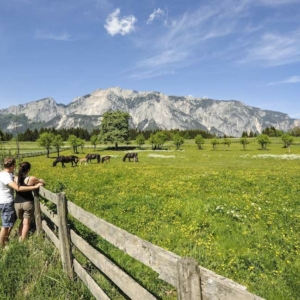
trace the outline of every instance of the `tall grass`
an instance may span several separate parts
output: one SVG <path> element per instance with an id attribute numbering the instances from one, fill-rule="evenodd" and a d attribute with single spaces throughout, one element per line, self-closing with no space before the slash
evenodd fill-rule
<path id="1" fill-rule="evenodd" d="M 41 237 L 35 237 L 31 236 L 27 242 L 23 243 L 19 243 L 16 238 L 11 238 L 9 248 L 4 250 L 0 250 L 0 276 L 1 280 L 0 287 L 0 299 L 16 299 L 25 300 L 34 299 L 38 300 L 51 299 L 92 299 L 92 295 L 81 281 L 76 278 L 72 283 L 63 273 L 61 265 L 60 256 L 58 252 L 48 240 Z"/>

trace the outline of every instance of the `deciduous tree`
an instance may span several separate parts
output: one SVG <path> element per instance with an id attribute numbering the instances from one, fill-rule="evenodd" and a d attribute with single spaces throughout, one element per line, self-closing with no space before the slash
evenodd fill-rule
<path id="1" fill-rule="evenodd" d="M 57 155 L 59 156 L 61 147 L 65 144 L 64 143 L 61 135 L 56 135 L 53 137 L 52 144 L 57 151 Z"/>
<path id="2" fill-rule="evenodd" d="M 290 135 L 287 133 L 286 133 L 281 136 L 283 137 L 281 137 L 284 144 L 284 147 L 289 149 L 289 154 L 290 152 L 290 146 L 292 145 L 294 138 Z"/>
<path id="3" fill-rule="evenodd" d="M 40 146 L 43 147 L 47 150 L 47 158 L 49 158 L 49 155 L 52 144 L 54 138 L 54 134 L 49 132 L 45 132 L 43 133 L 42 133 L 37 141 Z"/>
<path id="4" fill-rule="evenodd" d="M 246 150 L 247 145 L 249 144 L 249 139 L 248 141 L 247 137 L 242 137 L 240 140 L 241 145 L 242 143 L 243 149 L 244 150 Z"/>
<path id="5" fill-rule="evenodd" d="M 82 154 L 83 153 L 83 149 L 85 145 L 85 140 L 80 138 L 77 138 L 77 145 L 80 146 L 81 150 Z"/>
<path id="6" fill-rule="evenodd" d="M 115 144 L 115 148 L 117 149 L 118 147 L 118 143 L 120 142 L 124 142 L 127 140 L 129 133 L 129 122 L 130 116 L 128 113 L 120 111 L 109 111 L 103 114 L 103 118 L 100 125 L 100 129 L 99 140 L 103 141 L 104 142 L 110 142 Z"/>
<path id="7" fill-rule="evenodd" d="M 78 150 L 77 149 L 80 144 L 79 143 L 79 139 L 74 135 L 69 135 L 68 140 L 67 140 L 69 144 L 70 144 L 72 148 L 74 153 L 78 153 Z"/>
<path id="8" fill-rule="evenodd" d="M 94 150 L 96 150 L 96 146 L 98 142 L 98 136 L 96 135 L 92 135 L 90 139 L 91 144 L 94 146 Z"/>
<path id="9" fill-rule="evenodd" d="M 261 145 L 261 149 L 266 149 L 268 143 L 269 145 L 271 142 L 269 136 L 266 134 L 259 134 L 261 135 L 257 136 L 257 138 L 256 138 L 258 143 Z"/>
<path id="10" fill-rule="evenodd" d="M 228 148 L 230 148 L 231 142 L 232 141 L 228 138 L 224 138 L 222 142 L 222 143 L 225 147 L 227 145 Z"/>
<path id="11" fill-rule="evenodd" d="M 213 147 L 213 150 L 217 150 L 217 148 L 220 143 L 220 142 L 217 138 L 213 138 L 215 139 L 212 139 L 211 143 Z"/>
<path id="12" fill-rule="evenodd" d="M 195 143 L 197 144 L 198 148 L 199 149 L 203 149 L 203 147 L 202 147 L 205 142 L 205 141 L 204 137 L 200 134 L 198 134 L 195 138 Z"/>
<path id="13" fill-rule="evenodd" d="M 153 134 L 151 134 L 149 140 L 152 145 L 152 149 L 161 149 L 163 145 L 168 139 L 168 137 L 165 132 L 160 131 Z"/>
<path id="14" fill-rule="evenodd" d="M 140 149 L 142 145 L 145 144 L 145 138 L 143 134 L 142 133 L 140 134 L 136 137 L 136 142 L 139 146 Z"/>
<path id="15" fill-rule="evenodd" d="M 173 135 L 173 142 L 176 147 L 176 150 L 179 150 L 181 145 L 184 144 L 184 138 L 179 134 L 177 133 Z"/>

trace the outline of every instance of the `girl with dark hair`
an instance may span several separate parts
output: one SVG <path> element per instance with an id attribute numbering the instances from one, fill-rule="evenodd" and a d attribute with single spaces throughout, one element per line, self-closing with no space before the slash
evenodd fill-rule
<path id="1" fill-rule="evenodd" d="M 0 248 L 4 248 L 8 240 L 10 233 L 15 221 L 15 215 L 13 191 L 22 192 L 20 191 L 26 192 L 34 190 L 39 188 L 39 186 L 44 185 L 40 182 L 34 186 L 20 186 L 15 183 L 13 176 L 13 172 L 16 166 L 16 162 L 14 158 L 8 157 L 5 158 L 3 163 L 4 169 L 0 173 L 0 210 L 1 214 L 2 222 L 0 233 Z"/>
<path id="2" fill-rule="evenodd" d="M 19 236 L 19 240 L 22 241 L 26 239 L 30 228 L 30 223 L 34 216 L 34 197 L 32 191 L 25 191 L 27 192 L 20 191 L 16 191 L 15 198 L 14 203 L 15 201 L 15 209 L 17 218 L 21 220 L 18 232 Z M 37 178 L 33 176 L 28 176 L 32 165 L 28 162 L 24 162 L 20 164 L 18 173 L 16 177 L 15 176 L 15 181 L 19 187 L 22 186 L 35 186 L 38 184 L 44 185 L 44 180 Z"/>

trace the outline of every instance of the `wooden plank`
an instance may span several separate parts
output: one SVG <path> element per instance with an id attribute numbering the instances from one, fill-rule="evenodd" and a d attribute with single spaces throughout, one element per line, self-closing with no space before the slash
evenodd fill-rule
<path id="1" fill-rule="evenodd" d="M 58 226 L 58 215 L 53 213 L 52 211 L 47 208 L 48 207 L 41 203 L 40 202 L 40 207 L 42 212 L 57 226 Z"/>
<path id="2" fill-rule="evenodd" d="M 221 276 L 209 270 L 199 266 L 200 270 L 200 274 L 202 295 L 202 300 L 221 300 L 219 299 L 226 300 L 265 300 L 258 296 L 247 291 L 245 287 L 227 278 Z"/>
<path id="3" fill-rule="evenodd" d="M 173 253 L 168 251 L 123 230 L 107 222 L 84 210 L 68 200 L 68 212 L 81 222 L 110 243 L 139 261 L 148 266 L 158 273 L 160 278 L 177 288 L 177 262 L 180 257 Z"/>
<path id="4" fill-rule="evenodd" d="M 74 270 L 76 273 L 85 284 L 89 290 L 97 300 L 110 300 L 110 299 L 105 293 L 97 284 L 93 279 L 79 263 L 76 259 L 73 259 L 73 262 Z"/>
<path id="5" fill-rule="evenodd" d="M 34 199 L 34 212 L 35 218 L 36 230 L 38 236 L 42 231 L 42 222 L 41 211 L 39 197 L 39 190 L 35 190 L 33 191 Z"/>
<path id="6" fill-rule="evenodd" d="M 146 300 L 152 300 L 157 299 L 145 289 L 141 286 L 128 275 L 112 262 L 105 256 L 97 251 L 92 247 L 72 230 L 71 231 L 71 239 L 73 243 L 93 264 L 98 268 L 119 287 L 130 299 L 137 300 L 141 299 Z"/>
<path id="7" fill-rule="evenodd" d="M 57 205 L 59 229 L 60 251 L 62 262 L 64 272 L 65 272 L 70 279 L 73 279 L 74 275 L 73 270 L 73 264 L 72 266 L 73 259 L 71 249 L 70 233 L 69 232 L 67 214 L 67 201 L 64 193 L 60 193 Z"/>
<path id="8" fill-rule="evenodd" d="M 42 225 L 43 229 L 47 235 L 49 237 L 56 247 L 57 248 L 59 249 L 59 240 L 53 232 L 48 226 L 46 221 L 42 221 Z"/>
<path id="9" fill-rule="evenodd" d="M 43 187 L 41 187 L 40 186 L 39 191 L 40 196 L 52 202 L 57 205 L 59 197 L 58 194 L 52 193 L 52 192 L 48 190 Z"/>
<path id="10" fill-rule="evenodd" d="M 180 258 L 177 263 L 178 271 L 178 300 L 190 300 L 201 299 L 200 280 L 200 270 L 197 261 L 191 258 Z"/>

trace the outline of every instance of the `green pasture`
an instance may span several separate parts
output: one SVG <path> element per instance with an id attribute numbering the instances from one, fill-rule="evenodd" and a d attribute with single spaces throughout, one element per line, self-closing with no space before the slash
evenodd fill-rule
<path id="1" fill-rule="evenodd" d="M 111 163 L 98 164 L 94 161 L 87 166 L 72 167 L 68 163 L 64 169 L 60 164 L 53 168 L 54 153 L 49 157 L 31 157 L 27 159 L 33 164 L 31 173 L 44 179 L 47 183 L 46 188 L 52 191 L 64 190 L 68 199 L 88 211 L 127 231 L 181 256 L 193 257 L 202 266 L 246 286 L 249 291 L 267 299 L 299 299 L 300 291 L 300 190 L 299 183 L 300 143 L 296 140 L 289 153 L 279 138 L 273 140 L 266 150 L 261 150 L 255 139 L 249 139 L 250 143 L 244 151 L 238 139 L 233 139 L 230 147 L 219 145 L 217 150 L 213 150 L 210 141 L 206 141 L 202 150 L 198 150 L 194 140 L 186 140 L 178 152 L 171 143 L 164 145 L 171 150 L 159 151 L 152 151 L 150 145 L 145 145 L 139 151 L 139 163 L 122 161 L 125 151 L 109 151 L 102 147 L 97 147 L 96 152 L 102 155 L 111 155 Z M 98 240 L 91 234 L 85 233 L 98 248 L 107 253 L 116 263 L 129 270 L 147 288 L 161 299 L 172 299 L 177 297 L 161 282 L 153 286 L 151 282 L 154 275 L 138 266 L 128 258 L 121 258 L 121 254 L 102 241 Z M 92 148 L 88 149 L 84 148 L 79 157 L 95 152 Z M 61 154 L 72 154 L 69 150 Z"/>

